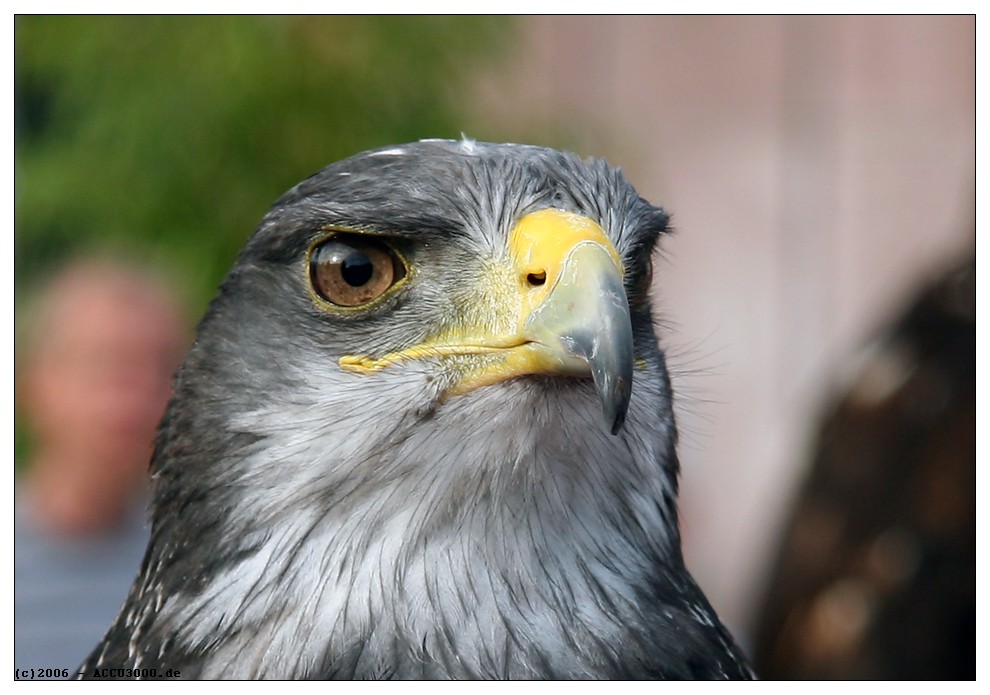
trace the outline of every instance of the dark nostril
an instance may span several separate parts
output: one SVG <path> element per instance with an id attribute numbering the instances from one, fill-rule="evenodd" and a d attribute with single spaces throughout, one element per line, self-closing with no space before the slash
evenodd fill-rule
<path id="1" fill-rule="evenodd" d="M 531 273 L 527 275 L 527 280 L 531 286 L 540 286 L 546 283 L 546 272 L 542 271 L 537 273 Z"/>

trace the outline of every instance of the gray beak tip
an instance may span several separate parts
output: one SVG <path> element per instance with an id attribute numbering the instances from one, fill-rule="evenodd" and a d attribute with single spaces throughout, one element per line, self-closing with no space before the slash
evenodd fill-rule
<path id="1" fill-rule="evenodd" d="M 618 435 L 623 428 L 625 421 L 631 394 L 631 385 L 629 380 L 620 377 L 609 392 L 601 392 L 603 413 L 606 424 L 610 426 L 610 432 L 613 436 Z"/>
<path id="2" fill-rule="evenodd" d="M 618 415 L 613 423 L 611 430 L 611 434 L 614 436 L 618 435 L 623 428 L 625 419 L 624 414 Z"/>

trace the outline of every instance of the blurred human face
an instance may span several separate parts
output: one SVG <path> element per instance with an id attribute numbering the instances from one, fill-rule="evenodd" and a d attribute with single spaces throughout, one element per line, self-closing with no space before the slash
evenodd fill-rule
<path id="1" fill-rule="evenodd" d="M 48 444 L 60 452 L 75 452 L 80 460 L 119 473 L 132 469 L 144 470 L 150 455 L 155 430 L 170 396 L 172 375 L 178 363 L 182 340 L 181 324 L 172 310 L 152 297 L 122 299 L 118 294 L 94 292 L 87 301 L 76 301 L 55 313 L 56 319 L 41 339 L 48 342 L 38 355 L 33 368 L 33 391 L 29 415 L 40 438 L 48 438 Z"/>

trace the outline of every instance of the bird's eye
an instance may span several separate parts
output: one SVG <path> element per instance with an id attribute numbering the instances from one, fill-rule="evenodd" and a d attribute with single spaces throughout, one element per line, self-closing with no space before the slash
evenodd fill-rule
<path id="1" fill-rule="evenodd" d="M 406 275 L 406 269 L 402 261 L 388 245 L 377 239 L 354 234 L 339 233 L 329 238 L 314 248 L 310 256 L 310 277 L 313 288 L 320 297 L 334 305 L 345 307 L 358 307 L 375 300 Z"/>

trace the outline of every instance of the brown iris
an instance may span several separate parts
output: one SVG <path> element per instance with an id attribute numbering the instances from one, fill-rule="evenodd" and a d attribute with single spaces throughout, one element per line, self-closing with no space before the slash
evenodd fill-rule
<path id="1" fill-rule="evenodd" d="M 313 288 L 320 297 L 335 305 L 345 307 L 357 307 L 374 301 L 405 276 L 405 266 L 392 249 L 380 240 L 355 234 L 339 233 L 329 238 L 314 248 L 310 257 L 310 275 Z"/>

